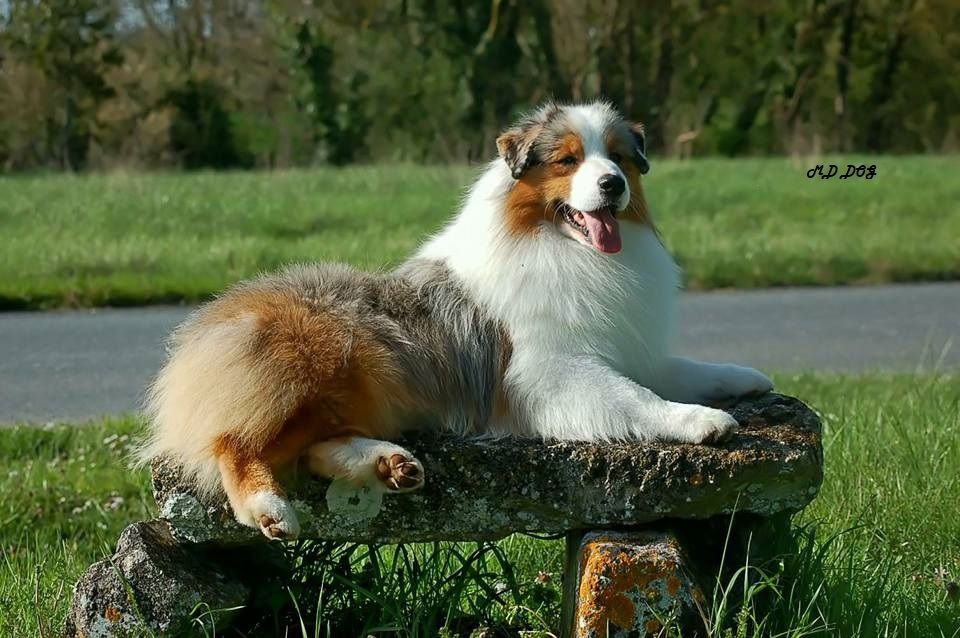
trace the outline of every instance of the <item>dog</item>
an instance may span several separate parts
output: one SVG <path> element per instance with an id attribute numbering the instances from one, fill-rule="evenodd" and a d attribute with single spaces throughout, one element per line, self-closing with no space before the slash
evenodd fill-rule
<path id="1" fill-rule="evenodd" d="M 705 404 L 771 391 L 773 383 L 759 371 L 735 365 L 704 363 L 671 356 L 669 346 L 681 273 L 661 242 L 643 192 L 641 177 L 649 171 L 643 127 L 627 120 L 606 101 L 575 105 L 545 104 L 502 133 L 495 142 L 499 153 L 469 190 L 458 214 L 404 263 L 390 272 L 366 273 L 341 264 L 300 265 L 241 284 L 196 310 L 170 337 L 167 361 L 148 391 L 145 405 L 151 429 L 138 454 L 143 463 L 162 455 L 179 463 L 202 492 L 226 495 L 237 520 L 273 539 L 291 539 L 299 534 L 298 519 L 275 475 L 303 458 L 313 473 L 396 494 L 420 488 L 426 471 L 412 453 L 392 441 L 411 428 L 441 428 L 465 435 L 514 435 L 578 441 L 665 441 L 707 445 L 727 439 L 737 426 L 731 415 Z"/>

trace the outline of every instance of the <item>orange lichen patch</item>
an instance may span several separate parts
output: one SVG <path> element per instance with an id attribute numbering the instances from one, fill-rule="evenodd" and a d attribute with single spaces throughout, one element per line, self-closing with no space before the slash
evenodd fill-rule
<path id="1" fill-rule="evenodd" d="M 112 623 L 118 622 L 122 618 L 121 612 L 112 606 L 108 606 L 105 611 L 104 615 L 107 620 Z"/>
<path id="2" fill-rule="evenodd" d="M 675 576 L 670 576 L 667 580 L 667 592 L 670 597 L 675 596 L 678 592 L 682 583 L 681 583 L 680 579 Z"/>
<path id="3" fill-rule="evenodd" d="M 577 621 L 580 628 L 586 631 L 586 635 L 602 638 L 606 637 L 608 624 L 625 629 L 633 629 L 639 620 L 635 603 L 630 594 L 636 591 L 644 592 L 652 582 L 666 578 L 677 570 L 675 561 L 645 553 L 632 552 L 621 546 L 598 539 L 585 544 L 582 550 Z M 655 588 L 651 588 L 655 598 L 660 597 Z"/>
<path id="4" fill-rule="evenodd" d="M 662 628 L 662 624 L 658 620 L 654 619 L 649 619 L 645 624 L 645 628 L 647 632 L 652 635 L 658 634 Z"/>
<path id="5" fill-rule="evenodd" d="M 577 135 L 571 133 L 562 138 L 550 156 L 546 157 L 543 163 L 528 170 L 518 181 L 508 196 L 505 211 L 508 230 L 516 235 L 529 235 L 538 232 L 544 220 L 563 224 L 553 205 L 557 202 L 567 200 L 569 196 L 572 176 L 578 164 L 563 164 L 559 161 L 566 157 L 574 157 L 579 164 L 584 155 L 582 142 Z"/>

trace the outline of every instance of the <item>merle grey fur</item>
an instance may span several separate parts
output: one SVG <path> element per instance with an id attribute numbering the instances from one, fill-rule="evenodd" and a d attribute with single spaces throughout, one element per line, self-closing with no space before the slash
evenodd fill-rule
<path id="1" fill-rule="evenodd" d="M 291 291 L 314 311 L 334 316 L 344 323 L 373 338 L 395 355 L 407 387 L 413 391 L 418 405 L 423 406 L 423 413 L 405 415 L 422 427 L 425 420 L 463 434 L 485 433 L 492 417 L 500 380 L 509 359 L 510 346 L 505 330 L 488 316 L 465 293 L 442 263 L 412 258 L 393 271 L 384 273 L 363 272 L 342 264 L 315 264 L 294 266 L 277 274 L 267 275 L 247 284 Z"/>
<path id="2" fill-rule="evenodd" d="M 512 177 L 517 180 L 530 168 L 545 163 L 559 145 L 564 136 L 575 130 L 570 114 L 566 107 L 549 101 L 534 112 L 524 117 L 501 134 L 497 141 L 497 146 L 502 158 L 510 168 Z M 633 151 L 632 159 L 643 174 L 649 172 L 649 164 L 645 152 L 645 133 L 642 125 L 630 123 L 609 103 L 599 102 L 594 106 L 599 106 L 604 116 L 604 130 L 622 138 Z"/>

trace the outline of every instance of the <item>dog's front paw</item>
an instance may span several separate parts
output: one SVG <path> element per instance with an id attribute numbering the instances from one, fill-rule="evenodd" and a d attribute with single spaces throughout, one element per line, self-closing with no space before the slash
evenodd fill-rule
<path id="1" fill-rule="evenodd" d="M 762 395 L 772 391 L 774 386 L 772 381 L 760 371 L 752 368 L 729 364 L 723 366 L 711 385 L 706 394 L 702 399 L 704 403 L 713 403 L 734 400 L 742 397 Z"/>
<path id="2" fill-rule="evenodd" d="M 678 420 L 675 431 L 677 441 L 698 444 L 718 444 L 730 440 L 736 431 L 738 426 L 737 421 L 729 414 L 721 410 L 698 405 L 690 405 L 683 408 L 677 416 Z"/>

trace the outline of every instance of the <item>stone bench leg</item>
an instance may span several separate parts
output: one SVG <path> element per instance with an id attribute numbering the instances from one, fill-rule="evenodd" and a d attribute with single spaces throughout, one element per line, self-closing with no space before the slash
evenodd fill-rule
<path id="1" fill-rule="evenodd" d="M 618 532 L 593 531 L 571 533 L 567 538 L 567 556 L 564 598 L 564 638 L 610 638 L 666 635 L 669 629 L 681 629 L 684 636 L 705 635 L 706 600 L 676 536 L 668 532 L 640 531 Z"/>
<path id="2" fill-rule="evenodd" d="M 130 525 L 121 534 L 116 551 L 111 558 L 95 563 L 84 573 L 76 587 L 64 634 L 68 638 L 102 637 L 140 635 L 146 631 L 159 635 L 202 635 L 199 626 L 193 623 L 192 617 L 203 609 L 197 609 L 200 604 L 209 605 L 209 612 L 218 615 L 217 627 L 221 629 L 232 609 L 246 604 L 250 592 L 249 588 L 221 565 L 205 556 L 178 546 L 164 521 L 154 520 Z"/>

